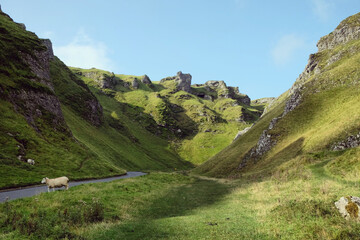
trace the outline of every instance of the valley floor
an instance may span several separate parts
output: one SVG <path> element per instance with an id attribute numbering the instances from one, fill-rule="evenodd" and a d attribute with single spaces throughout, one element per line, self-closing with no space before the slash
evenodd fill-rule
<path id="1" fill-rule="evenodd" d="M 330 160 L 323 160 L 301 168 L 292 178 L 288 173 L 275 175 L 268 179 L 215 179 L 189 175 L 185 172 L 169 173 L 153 172 L 148 175 L 132 179 L 127 179 L 106 183 L 96 183 L 74 187 L 66 191 L 57 191 L 53 193 L 44 193 L 36 197 L 12 201 L 0 205 L 0 239 L 17 239 L 74 238 L 97 239 L 280 239 L 360 239 L 360 226 L 357 222 L 344 220 L 337 211 L 333 203 L 342 196 L 360 195 L 359 182 L 345 181 L 329 175 L 324 167 Z"/>

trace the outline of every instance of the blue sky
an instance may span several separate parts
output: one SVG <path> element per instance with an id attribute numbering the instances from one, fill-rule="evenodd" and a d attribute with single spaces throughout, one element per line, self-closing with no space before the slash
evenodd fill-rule
<path id="1" fill-rule="evenodd" d="M 87 68 L 94 67 L 125 74 L 141 75 L 146 74 L 155 82 L 166 76 L 173 76 L 180 70 L 193 76 L 193 83 L 203 83 L 208 80 L 223 80 L 230 86 L 238 86 L 241 92 L 248 94 L 253 99 L 280 95 L 290 87 L 305 67 L 309 54 L 317 51 L 316 44 L 320 37 L 330 33 L 343 19 L 360 11 L 360 0 L 304 0 L 300 1 L 278 0 L 123 0 L 63 0 L 59 1 L 39 0 L 34 1 L 24 0 L 1 0 L 2 10 L 10 15 L 17 22 L 25 23 L 27 29 L 36 33 L 39 37 L 52 39 L 55 54 L 68 65 Z"/>

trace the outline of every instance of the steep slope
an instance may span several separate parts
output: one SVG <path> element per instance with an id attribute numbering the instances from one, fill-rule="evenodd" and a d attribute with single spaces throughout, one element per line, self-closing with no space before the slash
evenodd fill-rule
<path id="1" fill-rule="evenodd" d="M 356 148 L 339 152 L 333 150 L 345 149 L 355 147 L 359 145 L 360 90 L 359 86 L 360 68 L 360 13 L 346 19 L 330 34 L 320 39 L 317 45 L 319 49 L 318 53 L 310 55 L 308 64 L 291 89 L 283 94 L 267 106 L 265 113 L 259 121 L 246 133 L 240 137 L 230 146 L 196 169 L 197 172 L 213 176 L 231 176 L 235 177 L 244 176 L 265 177 L 281 172 L 287 172 L 299 165 L 318 160 L 328 160 L 324 168 L 330 173 L 342 177 L 349 178 L 354 177 L 360 166 L 359 158 L 360 150 Z"/>
<path id="2" fill-rule="evenodd" d="M 24 25 L 13 22 L 9 16 L 0 11 L 0 59 L 1 63 L 0 70 L 0 123 L 0 165 L 0 188 L 14 186 L 19 186 L 39 182 L 43 176 L 55 176 L 65 174 L 72 179 L 95 177 L 100 177 L 124 173 L 124 170 L 106 162 L 97 162 L 98 158 L 83 145 L 75 140 L 65 121 L 61 108 L 61 103 L 55 93 L 56 85 L 53 81 L 50 70 L 50 62 L 53 57 L 50 40 L 40 40 L 34 33 L 26 31 Z M 97 115 L 91 117 L 100 125 L 102 113 L 102 108 L 98 105 L 87 113 L 91 116 L 93 111 Z M 98 100 L 84 87 L 80 92 L 88 100 L 96 104 Z M 34 165 L 28 164 L 28 159 L 36 160 Z M 87 104 L 79 99 L 78 104 Z"/>
<path id="3" fill-rule="evenodd" d="M 0 123 L 0 188 L 19 186 L 37 183 L 45 176 L 54 177 L 61 175 L 65 175 L 72 179 L 103 177 L 122 174 L 129 170 L 144 170 L 148 169 L 165 170 L 177 168 L 187 168 L 192 165 L 184 161 L 170 148 L 168 142 L 154 135 L 127 117 L 122 115 L 122 106 L 108 99 L 104 99 L 102 93 L 95 95 L 83 81 L 66 67 L 53 53 L 50 40 L 39 39 L 34 33 L 26 31 L 25 26 L 14 22 L 8 15 L 0 11 L 0 59 L 1 63 L 0 70 Z M 100 103 L 97 98 L 101 99 Z"/>
<path id="4" fill-rule="evenodd" d="M 162 138 L 172 142 L 173 146 L 182 158 L 196 164 L 201 163 L 218 152 L 231 143 L 236 132 L 245 128 L 258 119 L 262 112 L 261 108 L 250 106 L 250 99 L 246 95 L 239 93 L 238 88 L 226 86 L 225 81 L 209 81 L 204 84 L 191 85 L 191 75 L 178 72 L 176 76 L 164 78 L 158 82 L 152 82 L 147 75 L 142 76 L 120 75 L 96 69 L 89 69 L 71 68 L 74 73 L 82 78 L 91 88 L 98 98 L 115 103 L 122 108 L 123 116 L 119 119 L 135 119 L 144 128 Z"/>

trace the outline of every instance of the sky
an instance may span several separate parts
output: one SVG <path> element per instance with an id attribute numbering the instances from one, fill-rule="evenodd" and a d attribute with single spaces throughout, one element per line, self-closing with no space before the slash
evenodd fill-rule
<path id="1" fill-rule="evenodd" d="M 290 88 L 305 67 L 310 54 L 317 52 L 316 43 L 321 37 L 330 33 L 343 19 L 360 11 L 360 0 L 354 0 L 190 0 L 63 0 L 59 1 L 43 0 L 0 0 L 1 8 L 17 22 L 24 23 L 29 31 L 35 32 L 39 37 L 51 39 L 55 54 L 68 66 L 87 68 L 95 67 L 119 74 L 142 75 L 147 74 L 152 81 L 158 81 L 162 78 L 175 75 L 179 71 L 192 74 L 192 83 L 204 83 L 209 80 L 224 80 L 228 86 L 239 87 L 240 92 L 248 94 L 251 99 L 266 97 L 276 97 Z"/>

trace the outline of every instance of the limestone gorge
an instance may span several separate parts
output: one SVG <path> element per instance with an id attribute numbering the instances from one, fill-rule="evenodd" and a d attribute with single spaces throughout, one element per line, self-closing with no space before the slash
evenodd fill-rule
<path id="1" fill-rule="evenodd" d="M 343 20 L 335 30 L 317 41 L 318 52 L 310 55 L 307 64 L 290 89 L 275 98 L 269 97 L 253 100 L 237 86 L 228 86 L 225 80 L 211 80 L 200 83 L 184 70 L 159 79 L 153 79 L 149 73 L 139 76 L 111 72 L 95 68 L 86 69 L 75 66 L 67 66 L 54 54 L 51 40 L 40 38 L 0 10 L 0 190 L 39 184 L 42 177 L 54 178 L 64 176 L 72 181 L 122 175 L 129 171 L 141 171 L 149 173 L 138 178 L 70 187 L 68 191 L 58 191 L 29 198 L 0 203 L 0 238 L 9 239 L 262 239 L 360 239 L 359 211 L 360 131 L 360 12 Z"/>

